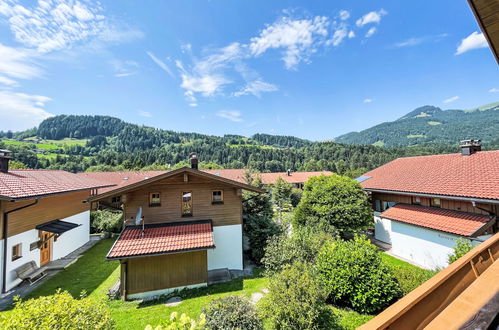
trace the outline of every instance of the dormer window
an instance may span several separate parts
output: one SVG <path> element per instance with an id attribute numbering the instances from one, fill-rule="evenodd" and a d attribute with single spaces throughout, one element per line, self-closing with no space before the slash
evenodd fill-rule
<path id="1" fill-rule="evenodd" d="M 150 207 L 154 207 L 161 206 L 161 200 L 160 193 L 150 193 L 149 198 L 149 205 Z"/>

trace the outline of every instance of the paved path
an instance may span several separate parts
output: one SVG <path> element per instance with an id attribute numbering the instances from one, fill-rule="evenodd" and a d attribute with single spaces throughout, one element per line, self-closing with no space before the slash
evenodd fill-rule
<path id="1" fill-rule="evenodd" d="M 81 255 L 96 244 L 101 238 L 97 236 L 91 236 L 90 241 L 61 259 L 55 260 L 46 265 L 47 269 L 46 276 L 35 283 L 31 284 L 24 282 L 4 295 L 0 296 L 0 310 L 3 310 L 11 305 L 15 296 L 25 297 L 34 290 L 45 283 L 46 281 L 78 260 Z"/>

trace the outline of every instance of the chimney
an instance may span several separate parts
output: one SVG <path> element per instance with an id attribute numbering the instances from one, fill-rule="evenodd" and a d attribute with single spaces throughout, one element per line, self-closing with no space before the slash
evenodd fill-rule
<path id="1" fill-rule="evenodd" d="M 11 151 L 3 149 L 0 149 L 0 172 L 5 173 L 7 173 L 9 169 L 9 162 L 11 158 Z"/>
<path id="2" fill-rule="evenodd" d="M 291 169 L 288 169 L 287 172 L 287 176 L 291 176 Z"/>
<path id="3" fill-rule="evenodd" d="M 464 156 L 468 156 L 473 154 L 479 151 L 481 151 L 481 140 L 476 140 L 470 139 L 472 140 L 464 140 L 460 142 L 461 154 Z"/>
<path id="4" fill-rule="evenodd" d="M 189 155 L 190 162 L 191 166 L 191 168 L 197 170 L 198 168 L 198 162 L 199 162 L 197 153 L 195 152 L 191 152 Z"/>

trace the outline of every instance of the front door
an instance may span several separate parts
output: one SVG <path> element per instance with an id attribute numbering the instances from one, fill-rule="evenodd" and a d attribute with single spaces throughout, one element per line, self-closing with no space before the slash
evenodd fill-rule
<path id="1" fill-rule="evenodd" d="M 53 238 L 51 233 L 42 231 L 40 233 L 41 244 L 42 243 L 40 247 L 40 266 L 42 266 L 46 264 L 51 261 L 52 253 L 52 246 Z"/>

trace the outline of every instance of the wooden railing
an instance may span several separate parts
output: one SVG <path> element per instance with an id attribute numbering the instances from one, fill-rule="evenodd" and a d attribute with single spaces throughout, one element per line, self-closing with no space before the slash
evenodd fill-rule
<path id="1" fill-rule="evenodd" d="M 490 309 L 491 302 L 495 303 L 499 294 L 499 280 L 497 271 L 499 267 L 499 232 L 486 241 L 482 243 L 401 299 L 364 325 L 359 329 L 437 329 L 444 325 L 446 329 L 455 329 L 463 327 L 479 314 L 481 309 L 486 310 Z M 497 315 L 497 310 L 493 311 L 484 317 L 490 321 Z"/>

